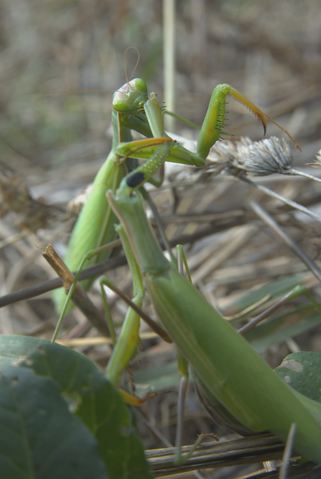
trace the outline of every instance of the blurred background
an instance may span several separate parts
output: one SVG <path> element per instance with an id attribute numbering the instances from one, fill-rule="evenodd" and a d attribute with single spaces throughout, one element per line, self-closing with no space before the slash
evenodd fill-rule
<path id="1" fill-rule="evenodd" d="M 145 79 L 149 86 L 164 102 L 164 39 L 163 3 L 159 0 L 0 0 L 0 110 L 0 189 L 2 200 L 0 208 L 0 246 L 2 295 L 55 277 L 41 257 L 41 247 L 49 241 L 55 242 L 62 252 L 68 239 L 73 219 L 66 213 L 67 203 L 89 185 L 111 146 L 110 119 L 113 92 L 131 78 L 139 76 Z M 294 152 L 294 162 L 300 165 L 314 161 L 321 146 L 321 10 L 319 0 L 223 0 L 176 0 L 176 20 L 175 111 L 198 124 L 202 122 L 213 87 L 218 83 L 230 83 L 290 131 L 303 148 Z M 306 269 L 271 236 L 251 233 L 210 270 L 199 269 L 204 266 L 199 257 L 195 259 L 197 281 L 204 286 L 208 298 L 219 299 L 219 306 L 233 313 L 232 303 L 240 293 L 286 275 L 306 273 Z M 246 192 L 226 189 L 204 202 L 205 193 L 214 189 L 205 183 L 180 190 L 181 197 L 187 197 L 190 206 L 199 202 L 199 209 L 193 213 L 213 213 L 213 204 L 234 221 L 222 223 L 215 248 L 202 258 L 206 262 L 230 238 L 236 238 L 249 217 L 238 210 Z M 57 318 L 49 294 L 1 309 L 1 332 L 49 335 Z M 254 139 L 263 137 L 260 125 L 239 106 L 229 101 L 229 122 L 224 129 L 234 137 L 247 135 Z M 303 229 L 294 217 L 283 219 L 283 224 L 314 259 L 318 260 L 320 250 L 318 225 L 309 222 Z M 314 206 L 321 201 L 318 188 L 307 182 L 286 181 L 281 185 L 287 196 Z M 171 438 L 175 423 L 173 409 L 176 396 L 167 396 L 162 412 L 163 433 Z M 140 361 L 147 355 L 164 354 L 169 367 L 166 385 L 154 387 L 165 390 L 176 381 L 172 362 L 168 364 L 167 347 L 154 343 L 152 350 L 141 352 Z M 276 356 L 271 341 L 262 348 L 273 365 L 292 347 L 288 341 L 283 343 Z M 66 337 L 76 337 L 85 319 L 76 314 L 67 325 Z M 174 238 L 178 219 L 166 209 L 166 199 L 163 211 L 169 235 Z M 82 348 L 104 365 L 107 349 Z M 320 350 L 320 333 L 301 340 L 313 349 Z M 175 132 L 193 138 L 196 133 L 175 122 Z M 191 430 L 209 430 L 201 414 Z M 150 406 L 150 417 L 156 417 L 159 404 L 157 398 Z M 269 125 L 268 134 L 281 134 L 274 125 Z M 194 415 L 194 402 L 189 412 L 192 421 Z M 188 233 L 196 232 L 192 224 Z M 187 213 L 187 205 L 180 213 Z M 148 382 L 145 375 L 140 382 Z"/>
<path id="2" fill-rule="evenodd" d="M 110 118 L 111 97 L 114 90 L 134 76 L 142 76 L 162 99 L 163 79 L 163 26 L 161 1 L 101 0 L 86 1 L 40 0 L 1 0 L 1 63 L 0 70 L 1 92 L 0 151 L 3 160 L 24 173 L 29 167 L 55 175 L 60 166 L 68 166 L 75 174 L 82 162 L 94 161 L 106 155 L 109 139 L 106 134 Z M 320 32 L 321 14 L 319 2 L 311 0 L 277 1 L 236 1 L 176 0 L 176 107 L 179 113 L 200 124 L 212 89 L 219 82 L 230 83 L 283 123 L 302 144 L 314 142 L 316 151 L 320 140 Z M 249 130 L 239 129 L 239 135 Z"/>

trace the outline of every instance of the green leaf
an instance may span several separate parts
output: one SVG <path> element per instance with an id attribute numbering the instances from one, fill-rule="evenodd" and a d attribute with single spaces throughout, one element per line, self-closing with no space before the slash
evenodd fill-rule
<path id="1" fill-rule="evenodd" d="M 280 377 L 290 386 L 302 394 L 320 403 L 321 401 L 321 352 L 296 352 L 285 357 L 280 365 L 275 370 Z"/>
<path id="2" fill-rule="evenodd" d="M 245 294 L 235 302 L 233 304 L 233 312 L 239 311 L 249 306 L 258 302 L 264 298 L 269 298 L 269 303 L 271 306 L 271 300 L 275 300 L 285 293 L 292 292 L 291 299 L 288 303 L 283 305 L 278 312 L 273 314 L 263 322 L 245 334 L 246 339 L 248 340 L 257 352 L 262 353 L 269 347 L 286 340 L 311 329 L 320 324 L 321 320 L 320 306 L 313 293 L 305 288 L 304 284 L 300 285 L 300 280 L 304 279 L 303 274 L 286 277 L 266 284 Z M 300 297 L 305 297 L 305 301 L 300 304 L 293 304 L 292 301 Z M 240 319 L 235 319 L 231 322 L 236 326 L 240 323 Z M 260 311 L 268 306 L 261 305 Z M 253 317 L 258 313 L 252 312 Z"/>
<path id="3" fill-rule="evenodd" d="M 303 305 L 301 306 L 297 306 L 295 311 L 272 318 L 259 325 L 254 329 L 245 334 L 246 339 L 248 340 L 257 352 L 262 353 L 269 347 L 296 336 L 313 328 L 320 324 L 321 320 L 321 316 L 319 313 L 315 313 L 315 309 L 313 305 Z"/>
<path id="4" fill-rule="evenodd" d="M 118 393 L 99 371 L 95 364 L 82 355 L 65 347 L 42 340 L 17 336 L 1 336 L 0 341 L 0 362 L 16 359 L 20 360 L 20 364 L 33 369 L 36 374 L 49 377 L 56 382 L 69 406 L 82 420 L 95 436 L 98 442 L 99 451 L 111 479 L 148 479 L 152 477 L 144 455 L 144 450 L 133 426 L 133 421 L 130 413 Z M 7 353 L 10 347 L 12 352 Z"/>
<path id="5" fill-rule="evenodd" d="M 275 299 L 286 293 L 302 282 L 304 275 L 300 274 L 296 275 L 287 276 L 283 278 L 272 281 L 250 291 L 245 293 L 233 303 L 230 307 L 235 313 L 252 305 L 258 302 L 264 298 L 269 296 L 270 300 Z"/>
<path id="6" fill-rule="evenodd" d="M 9 336 L 0 336 L 0 370 L 7 365 L 15 364 L 24 359 L 41 344 L 48 343 L 48 341 L 31 337 L 25 336 L 7 335 Z"/>
<path id="7" fill-rule="evenodd" d="M 149 391 L 161 391 L 172 388 L 177 388 L 180 378 L 179 373 L 177 367 L 177 361 L 174 360 L 170 362 L 159 366 L 154 365 L 134 372 L 134 380 L 136 388 L 136 392 L 138 395 L 142 395 Z"/>
<path id="8" fill-rule="evenodd" d="M 97 439 L 100 446 L 100 452 L 108 467 L 108 471 L 111 478 L 120 479 L 150 479 L 152 476 L 144 457 L 144 453 L 143 448 L 136 436 L 132 418 L 128 410 L 120 400 L 118 393 L 112 389 L 111 384 L 106 381 L 84 396 L 80 407 L 77 412 L 83 420 L 90 428 Z"/>
<path id="9" fill-rule="evenodd" d="M 35 375 L 31 370 L 25 368 L 6 366 L 0 374 L 0 476 L 6 479 L 73 479 L 107 479 L 104 465 L 99 456 L 97 444 L 94 438 L 80 420 L 69 412 L 66 402 L 61 398 L 57 386 L 52 380 Z"/>

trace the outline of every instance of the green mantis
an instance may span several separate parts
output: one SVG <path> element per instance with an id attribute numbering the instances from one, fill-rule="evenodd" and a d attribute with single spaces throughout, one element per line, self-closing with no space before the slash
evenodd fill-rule
<path id="1" fill-rule="evenodd" d="M 202 166 L 211 147 L 220 137 L 224 123 L 226 96 L 230 95 L 250 109 L 261 121 L 264 127 L 269 119 L 263 112 L 229 85 L 219 85 L 213 91 L 208 109 L 198 139 L 196 153 L 192 153 L 170 138 L 164 130 L 162 110 L 155 95 L 148 96 L 146 85 L 142 80 L 136 79 L 118 90 L 114 95 L 112 119 L 114 134 L 112 150 L 96 177 L 91 194 L 74 229 L 66 259 L 69 268 L 76 270 L 88 252 L 114 237 L 117 215 L 123 229 L 121 237 L 131 270 L 135 270 L 134 299 L 140 305 L 142 298 L 142 273 L 146 287 L 161 322 L 185 358 L 189 361 L 209 400 L 217 401 L 243 427 L 251 431 L 270 430 L 284 440 L 293 422 L 297 427 L 295 450 L 305 457 L 320 463 L 321 451 L 320 409 L 313 402 L 291 391 L 248 345 L 204 299 L 190 283 L 176 271 L 176 267 L 165 259 L 150 229 L 144 210 L 142 196 L 144 182 L 153 180 L 154 173 L 167 161 L 197 166 Z M 119 379 L 119 371 L 124 368 L 136 346 L 138 326 L 137 317 L 131 318 L 129 312 L 123 335 L 109 366 L 108 375 L 116 384 Z M 130 171 L 127 158 L 147 161 Z M 131 142 L 131 129 L 140 133 L 146 138 Z M 126 341 L 131 349 L 125 360 L 119 351 L 126 349 Z"/>
<path id="2" fill-rule="evenodd" d="M 197 290 L 176 270 L 176 266 L 166 260 L 149 226 L 144 209 L 141 195 L 137 192 L 133 192 L 125 179 L 116 193 L 108 192 L 109 201 L 125 230 L 134 256 L 142 271 L 147 290 L 160 320 L 184 357 L 189 361 L 197 378 L 206 392 L 207 399 L 216 401 L 234 418 L 247 429 L 254 432 L 268 430 L 285 440 L 292 424 L 296 424 L 295 451 L 317 463 L 321 463 L 321 406 L 309 399 L 293 392 L 255 352 L 247 342 L 211 307 Z"/>

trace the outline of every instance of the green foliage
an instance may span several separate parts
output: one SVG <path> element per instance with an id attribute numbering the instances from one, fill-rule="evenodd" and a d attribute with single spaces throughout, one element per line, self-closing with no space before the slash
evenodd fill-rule
<path id="1" fill-rule="evenodd" d="M 277 315 L 270 318 L 265 322 L 258 326 L 254 329 L 245 334 L 246 339 L 250 342 L 257 352 L 263 352 L 273 345 L 279 344 L 280 343 L 305 332 L 319 325 L 321 321 L 320 313 L 316 313 L 312 306 L 296 306 L 291 311 L 286 314 Z"/>
<path id="2" fill-rule="evenodd" d="M 284 381 L 297 391 L 315 401 L 321 402 L 321 352 L 311 352 L 305 351 L 303 352 L 298 352 L 287 355 L 278 368 L 276 368 L 278 375 L 282 377 Z"/>
<path id="3" fill-rule="evenodd" d="M 2 387 L 0 393 L 1 414 L 0 419 L 0 431 L 4 426 L 13 429 L 23 409 L 26 423 L 22 430 L 15 427 L 16 437 L 6 449 L 1 448 L 0 470 L 1 476 L 11 478 L 20 476 L 2 474 L 8 460 L 12 462 L 14 458 L 18 465 L 28 463 L 33 475 L 21 476 L 31 478 L 53 477 L 84 478 L 90 477 L 115 479 L 128 478 L 152 478 L 144 456 L 143 448 L 135 432 L 131 415 L 117 392 L 98 370 L 95 365 L 84 356 L 69 349 L 43 340 L 20 336 L 2 336 L 0 340 L 0 364 Z M 65 460 L 56 465 L 56 456 L 51 455 L 55 445 L 64 454 Z M 48 462 L 50 456 L 52 476 L 41 473 Z M 25 441 L 25 447 L 19 456 L 13 445 Z M 19 401 L 13 401 L 15 388 L 15 377 L 18 378 Z M 77 444 L 77 448 L 64 448 L 64 438 L 70 438 L 71 444 Z M 44 430 L 51 439 L 51 426 L 54 443 L 44 441 Z M 12 403 L 18 404 L 14 418 L 9 408 Z M 79 465 L 83 475 L 78 475 L 75 467 Z M 75 449 L 79 461 L 74 460 L 72 454 Z M 81 466 L 84 457 L 88 468 Z M 68 425 L 69 437 L 63 426 Z M 75 468 L 72 472 L 70 468 L 74 463 Z M 45 411 L 44 415 L 39 415 L 39 411 Z M 41 453 L 36 449 L 41 446 Z M 56 435 L 61 431 L 61 436 Z"/>
<path id="4" fill-rule="evenodd" d="M 35 375 L 31 370 L 21 367 L 13 367 L 7 366 L 2 370 L 0 380 L 0 422 L 1 426 L 0 447 L 0 467 L 1 477 L 8 479 L 65 478 L 89 479 L 93 476 L 98 479 L 103 479 L 107 477 L 103 463 L 99 456 L 96 442 L 94 438 L 78 418 L 70 414 L 67 404 L 60 395 L 57 387 L 53 380 Z"/>
<path id="5" fill-rule="evenodd" d="M 245 333 L 245 337 L 252 345 L 257 352 L 264 353 L 270 346 L 275 345 L 308 331 L 319 325 L 321 321 L 320 306 L 312 293 L 305 289 L 302 275 L 292 275 L 273 281 L 243 295 L 233 304 L 233 311 L 239 311 L 259 302 L 265 298 L 269 298 L 269 304 L 280 299 L 284 295 L 292 291 L 291 300 L 300 299 L 300 303 L 288 301 L 286 305 L 272 313 L 261 323 L 254 328 Z M 237 328 L 240 322 L 236 318 L 233 323 Z M 259 313 L 253 311 L 252 314 L 254 316 Z M 264 304 L 264 309 L 268 306 Z"/>

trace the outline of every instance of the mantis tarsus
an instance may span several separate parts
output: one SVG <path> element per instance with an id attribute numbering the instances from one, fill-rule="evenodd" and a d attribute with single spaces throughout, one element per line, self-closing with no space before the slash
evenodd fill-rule
<path id="1" fill-rule="evenodd" d="M 220 137 L 224 123 L 226 95 L 230 95 L 250 109 L 261 121 L 264 127 L 269 119 L 262 111 L 230 86 L 223 84 L 215 88 L 197 142 L 197 153 L 191 153 L 165 134 L 163 123 L 163 112 L 154 94 L 148 98 L 146 84 L 137 78 L 119 90 L 114 94 L 113 113 L 114 140 L 112 151 L 97 176 L 93 186 L 93 191 L 79 219 L 72 237 L 68 265 L 75 270 L 86 253 L 114 236 L 114 211 L 126 231 L 127 240 L 123 238 L 125 252 L 131 262 L 132 254 L 143 275 L 147 289 L 161 321 L 185 358 L 189 360 L 209 399 L 217 401 L 245 428 L 253 431 L 270 430 L 285 440 L 292 423 L 297 425 L 296 450 L 305 457 L 320 463 L 321 451 L 320 409 L 309 400 L 291 391 L 250 347 L 203 298 L 188 281 L 179 274 L 174 266 L 165 259 L 149 227 L 144 210 L 141 195 L 136 189 L 152 179 L 153 173 L 167 161 L 202 166 L 211 147 Z M 148 160 L 126 176 L 124 161 L 128 157 Z M 130 142 L 130 129 L 135 130 L 150 138 Z M 141 301 L 141 283 L 134 294 Z M 118 380 L 118 374 L 109 371 L 109 376 Z M 105 199 L 105 190 L 109 190 L 107 203 Z"/>

